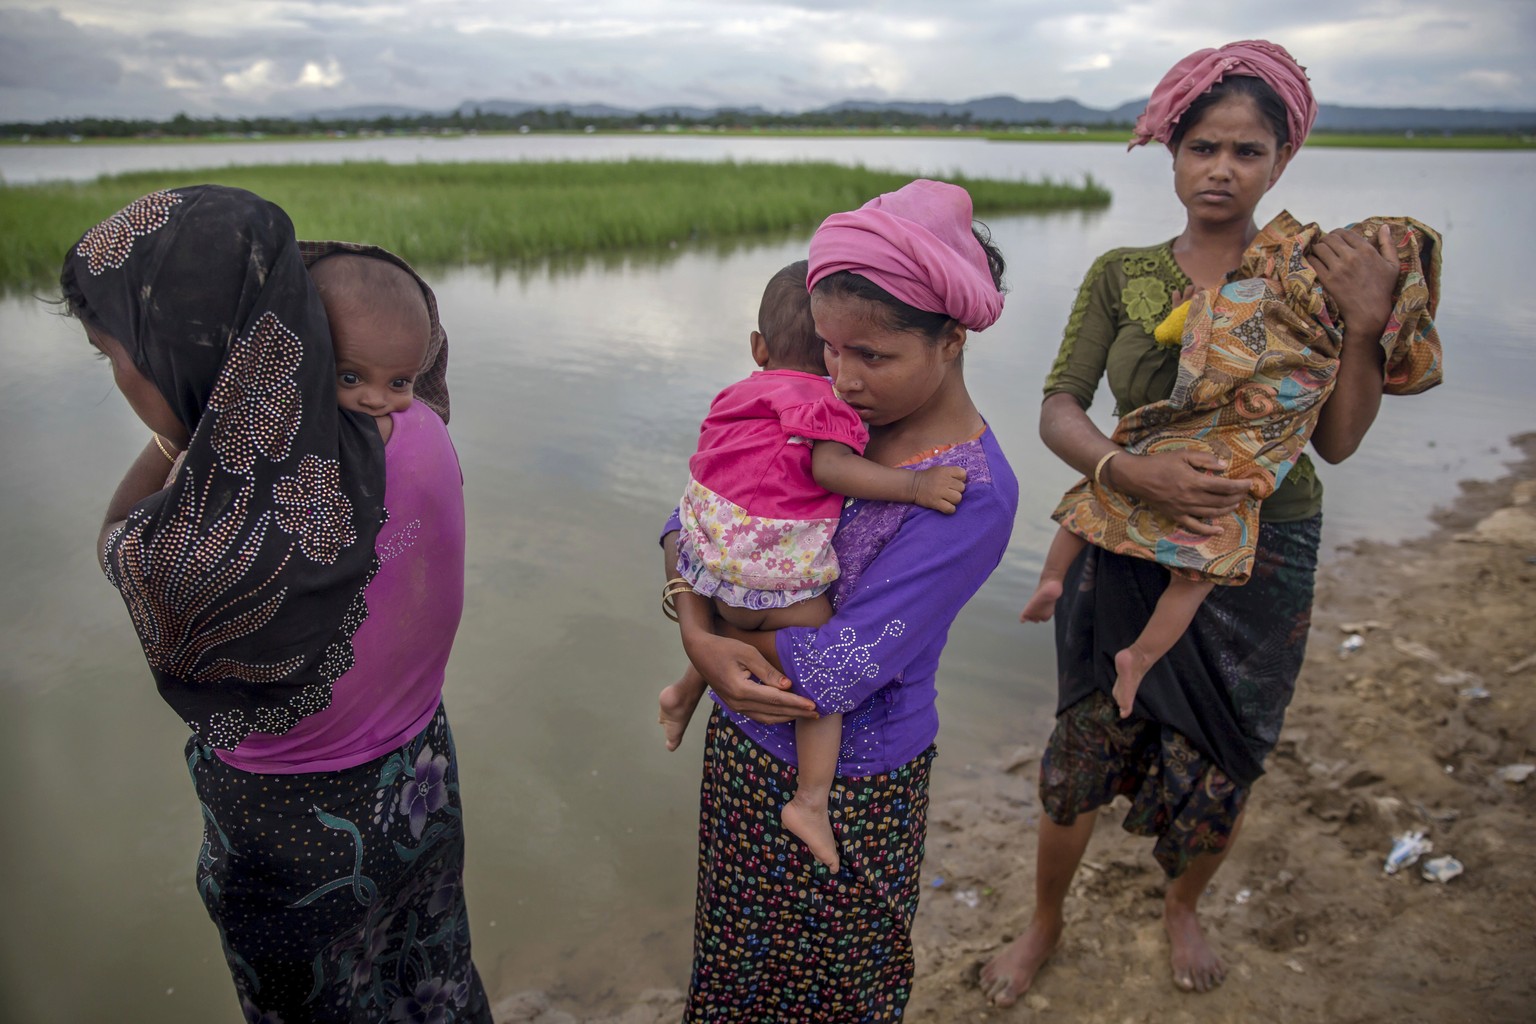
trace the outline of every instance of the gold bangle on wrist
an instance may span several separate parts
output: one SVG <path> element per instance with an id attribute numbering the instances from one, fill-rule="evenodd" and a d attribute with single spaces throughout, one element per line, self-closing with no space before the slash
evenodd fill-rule
<path id="1" fill-rule="evenodd" d="M 664 584 L 662 597 L 663 613 L 666 618 L 673 622 L 679 622 L 679 616 L 676 607 L 675 598 L 680 594 L 693 592 L 693 588 L 687 580 L 680 578 L 674 578 L 669 580 Z"/>
<path id="2" fill-rule="evenodd" d="M 167 447 L 161 436 L 156 433 L 152 435 L 157 447 L 160 451 L 173 465 L 177 457 Z"/>
<path id="3" fill-rule="evenodd" d="M 1099 459 L 1094 468 L 1092 478 L 1095 485 L 1103 489 L 1102 473 L 1104 468 L 1113 457 L 1124 453 L 1120 448 L 1107 453 Z"/>

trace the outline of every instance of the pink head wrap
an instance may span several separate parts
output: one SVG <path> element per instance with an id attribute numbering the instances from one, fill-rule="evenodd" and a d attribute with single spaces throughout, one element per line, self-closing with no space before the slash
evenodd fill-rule
<path id="1" fill-rule="evenodd" d="M 808 289 L 835 272 L 848 271 L 866 278 L 909 306 L 947 315 L 972 330 L 981 331 L 999 319 L 1004 300 L 993 279 L 985 251 L 972 232 L 972 201 L 963 187 L 920 178 L 896 191 L 877 196 L 857 210 L 830 215 L 815 232 L 809 246 Z"/>
<path id="2" fill-rule="evenodd" d="M 1262 40 L 1246 40 L 1227 44 L 1219 48 L 1196 51 L 1177 63 L 1163 78 L 1153 92 L 1145 110 L 1138 118 L 1129 148 L 1144 144 L 1153 139 L 1168 144 L 1181 117 L 1195 100 L 1229 75 L 1246 75 L 1260 78 L 1275 90 L 1287 109 L 1290 140 L 1293 150 L 1300 148 L 1316 120 L 1318 110 L 1304 70 L 1281 45 Z"/>

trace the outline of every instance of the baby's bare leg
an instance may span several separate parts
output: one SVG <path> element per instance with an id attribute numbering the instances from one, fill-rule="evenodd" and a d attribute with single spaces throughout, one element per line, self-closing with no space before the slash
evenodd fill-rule
<path id="1" fill-rule="evenodd" d="M 670 751 L 677 749 L 698 703 L 708 688 L 705 680 L 690 663 L 681 678 L 661 691 L 659 724 L 663 725 L 666 749 Z"/>
<path id="2" fill-rule="evenodd" d="M 1112 693 L 1122 718 L 1130 716 L 1136 693 L 1144 676 L 1151 666 L 1167 653 L 1188 629 L 1213 584 L 1174 575 L 1168 587 L 1158 601 L 1146 626 L 1132 645 L 1118 652 L 1115 658 L 1117 678 Z"/>
<path id="3" fill-rule="evenodd" d="M 817 860 L 835 872 L 840 868 L 839 854 L 829 817 L 830 790 L 834 782 L 841 739 L 842 715 L 836 714 L 813 719 L 803 719 L 796 722 L 797 786 L 795 794 L 783 809 L 781 820 L 785 828 L 804 841 Z"/>
<path id="4" fill-rule="evenodd" d="M 1052 617 L 1056 603 L 1062 592 L 1064 578 L 1072 562 L 1088 542 L 1062 527 L 1057 532 L 1048 551 L 1037 587 L 1020 616 L 1022 622 L 1044 622 Z"/>

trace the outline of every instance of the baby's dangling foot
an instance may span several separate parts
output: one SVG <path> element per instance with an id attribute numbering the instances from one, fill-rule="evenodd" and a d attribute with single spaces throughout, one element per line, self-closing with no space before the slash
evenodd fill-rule
<path id="1" fill-rule="evenodd" d="M 1136 694 L 1146 673 L 1150 669 L 1153 659 L 1133 645 L 1124 649 L 1117 653 L 1114 660 L 1117 676 L 1112 692 L 1113 698 L 1119 709 L 1121 719 L 1127 718 L 1131 714 Z"/>
<path id="2" fill-rule="evenodd" d="M 658 722 L 664 729 L 665 744 L 668 751 L 675 751 L 681 743 L 684 734 L 702 694 L 696 687 L 689 685 L 688 674 L 684 678 L 662 690 L 659 699 L 660 710 Z"/>
<path id="3" fill-rule="evenodd" d="M 804 842 L 817 861 L 836 873 L 840 868 L 840 858 L 836 841 L 830 822 L 827 805 L 814 806 L 798 793 L 785 805 L 780 819 L 785 828 Z"/>
<path id="4" fill-rule="evenodd" d="M 1055 606 L 1063 590 L 1063 582 L 1058 579 L 1042 579 L 1020 615 L 1020 622 L 1045 622 L 1052 618 Z"/>

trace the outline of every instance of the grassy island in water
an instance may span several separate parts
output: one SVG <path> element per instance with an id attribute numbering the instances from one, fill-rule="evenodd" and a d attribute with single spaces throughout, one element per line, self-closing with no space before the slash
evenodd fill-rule
<path id="1" fill-rule="evenodd" d="M 0 186 L 0 289 L 46 288 L 56 277 L 65 249 L 87 229 L 148 191 L 196 183 L 217 183 L 247 188 L 279 204 L 290 214 L 301 238 L 354 240 L 385 246 L 423 268 L 470 264 L 516 264 L 548 258 L 662 247 L 693 240 L 731 238 L 802 228 L 808 233 L 828 214 L 856 207 L 873 196 L 899 188 L 913 176 L 824 163 L 716 163 L 636 160 L 601 162 L 387 164 L 380 162 L 236 167 L 189 171 L 138 172 L 87 182 Z M 950 176 L 971 193 L 977 216 L 1053 209 L 1104 207 L 1110 194 L 1090 179 L 1080 184 L 991 180 Z"/>

